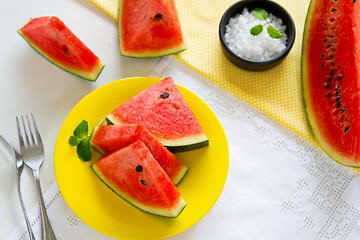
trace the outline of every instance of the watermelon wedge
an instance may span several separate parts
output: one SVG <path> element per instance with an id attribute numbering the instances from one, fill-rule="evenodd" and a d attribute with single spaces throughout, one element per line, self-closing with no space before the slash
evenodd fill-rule
<path id="1" fill-rule="evenodd" d="M 120 51 L 121 55 L 130 57 L 145 58 L 157 57 L 167 55 L 174 54 L 185 50 L 186 49 L 175 5 L 174 0 L 120 0 L 119 5 L 119 9 L 118 26 Z"/>
<path id="2" fill-rule="evenodd" d="M 171 77 L 168 77 L 141 92 L 124 103 L 117 108 L 105 118 L 113 124 L 139 124 L 147 129 L 165 146 L 172 152 L 186 151 L 200 148 L 208 145 L 209 142 L 199 123 Z"/>
<path id="3" fill-rule="evenodd" d="M 178 190 L 164 171 L 153 157 L 151 153 L 144 143 L 139 140 L 126 147 L 108 154 L 92 165 L 92 168 L 102 181 L 111 189 L 121 197 L 134 206 L 146 212 L 165 217 L 177 217 L 183 210 L 186 204 Z"/>
<path id="4" fill-rule="evenodd" d="M 354 167 L 360 167 L 360 145 L 358 141 L 360 134 L 360 38 L 360 1 L 347 0 L 341 1 L 317 0 L 311 0 L 304 29 L 302 51 L 302 79 L 303 95 L 306 108 L 307 117 L 315 137 L 323 149 L 329 156 L 342 165 Z"/>
<path id="5" fill-rule="evenodd" d="M 162 145 L 160 141 L 155 138 L 148 130 L 141 126 L 136 124 L 122 124 L 120 125 L 103 125 L 95 127 L 90 140 L 91 145 L 96 149 L 105 154 L 127 146 L 136 141 L 141 140 L 151 152 L 153 156 L 175 185 L 178 185 L 189 169 L 173 154 Z"/>
<path id="6" fill-rule="evenodd" d="M 18 30 L 18 32 L 28 43 L 31 47 L 48 60 L 57 66 L 70 73 L 91 81 L 96 81 L 104 66 L 103 62 L 79 39 L 74 35 L 71 31 L 58 17 L 52 16 L 44 16 L 46 17 L 33 18 L 28 23 Z"/>

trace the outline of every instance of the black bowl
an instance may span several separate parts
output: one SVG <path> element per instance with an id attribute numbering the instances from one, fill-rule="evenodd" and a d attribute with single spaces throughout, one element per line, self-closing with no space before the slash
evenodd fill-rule
<path id="1" fill-rule="evenodd" d="M 269 0 L 243 0 L 234 4 L 228 8 L 222 17 L 220 23 L 219 30 L 219 34 L 221 46 L 223 52 L 230 62 L 239 67 L 246 70 L 253 71 L 262 71 L 270 69 L 280 64 L 286 57 L 290 51 L 294 43 L 295 39 L 295 26 L 291 16 L 283 7 L 276 3 Z M 254 61 L 243 58 L 235 54 L 230 50 L 225 41 L 224 37 L 226 26 L 231 18 L 237 14 L 241 14 L 245 6 L 249 11 L 249 12 L 256 8 L 261 8 L 281 19 L 286 26 L 286 32 L 288 39 L 286 47 L 284 51 L 274 58 L 266 61 Z"/>

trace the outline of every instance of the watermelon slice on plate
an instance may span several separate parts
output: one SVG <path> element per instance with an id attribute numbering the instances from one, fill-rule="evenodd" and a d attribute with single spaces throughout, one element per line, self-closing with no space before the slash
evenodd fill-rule
<path id="1" fill-rule="evenodd" d="M 91 81 L 96 81 L 104 66 L 103 62 L 79 39 L 71 31 L 58 17 L 52 16 L 46 16 L 32 19 L 17 31 L 28 43 L 31 47 L 48 60 L 57 66 L 70 73 Z"/>
<path id="2" fill-rule="evenodd" d="M 146 212 L 161 216 L 170 217 L 177 217 L 182 211 L 186 205 L 179 192 L 168 176 L 154 158 L 149 150 L 142 141 L 138 140 L 130 145 L 108 154 L 91 166 L 94 171 L 105 184 L 122 198 L 134 206 Z"/>
<path id="3" fill-rule="evenodd" d="M 172 152 L 177 152 L 186 151 L 208 146 L 209 142 L 202 128 L 171 77 L 167 77 L 158 83 L 144 90 L 121 105 L 109 114 L 106 118 L 113 124 L 137 124 L 141 125 L 147 129 L 165 146 Z"/>
<path id="4" fill-rule="evenodd" d="M 148 130 L 141 126 L 136 124 L 122 124 L 120 125 L 106 125 L 96 126 L 92 134 L 90 142 L 93 147 L 104 154 L 112 152 L 120 148 L 122 148 L 138 140 L 142 141 L 150 151 L 156 160 L 170 178 L 175 185 L 178 185 L 188 170 L 184 163 L 180 161 L 177 157 L 164 147 L 159 140 L 154 137 Z"/>
<path id="5" fill-rule="evenodd" d="M 174 0 L 120 0 L 119 5 L 119 9 L 118 26 L 120 51 L 121 55 L 130 57 L 145 58 L 157 57 L 167 55 L 174 54 L 185 50 L 186 49 L 175 5 Z"/>

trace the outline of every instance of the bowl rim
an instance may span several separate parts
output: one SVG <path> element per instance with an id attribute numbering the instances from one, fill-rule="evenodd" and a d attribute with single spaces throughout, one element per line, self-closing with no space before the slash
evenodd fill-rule
<path id="1" fill-rule="evenodd" d="M 296 33 L 295 25 L 293 20 L 291 16 L 287 10 L 279 4 L 273 1 L 269 0 L 241 0 L 232 4 L 224 13 L 221 18 L 219 26 L 219 35 L 222 48 L 225 48 L 225 51 L 233 58 L 242 63 L 246 65 L 261 66 L 273 64 L 277 62 L 286 57 L 294 45 Z M 290 24 L 293 31 L 289 32 L 288 37 L 288 41 L 284 50 L 280 54 L 275 57 L 268 60 L 262 61 L 258 61 L 244 58 L 240 56 L 235 54 L 228 46 L 224 38 L 225 30 L 227 24 L 229 23 L 226 19 L 232 10 L 236 8 L 243 9 L 249 4 L 254 2 L 258 2 L 260 3 L 265 2 L 268 4 L 272 5 L 277 8 L 284 13 L 284 14 L 288 19 Z M 287 26 L 288 30 L 291 27 Z M 238 14 L 241 11 L 237 11 Z M 230 15 L 229 19 L 232 17 Z"/>

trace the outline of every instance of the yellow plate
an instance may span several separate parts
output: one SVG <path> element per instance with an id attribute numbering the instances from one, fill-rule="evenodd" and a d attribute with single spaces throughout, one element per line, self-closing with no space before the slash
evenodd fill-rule
<path id="1" fill-rule="evenodd" d="M 56 180 L 64 199 L 75 214 L 90 227 L 110 237 L 120 239 L 161 239 L 168 238 L 184 231 L 192 226 L 205 216 L 215 203 L 220 195 L 226 180 L 229 163 L 228 145 L 224 131 L 216 116 L 206 103 L 193 93 L 183 87 L 178 86 L 181 93 L 194 113 L 208 138 L 210 145 L 202 149 L 176 154 L 190 169 L 178 187 L 187 205 L 178 218 L 166 218 L 146 213 L 134 207 L 119 197 L 103 183 L 90 168 L 90 162 L 84 163 L 77 157 L 76 148 L 69 145 L 68 140 L 76 127 L 82 120 L 88 121 L 90 131 L 106 116 L 117 107 L 141 91 L 160 81 L 162 79 L 145 77 L 138 77 L 114 81 L 95 90 L 82 99 L 72 110 L 65 120 L 57 137 L 54 154 L 54 164 Z"/>

